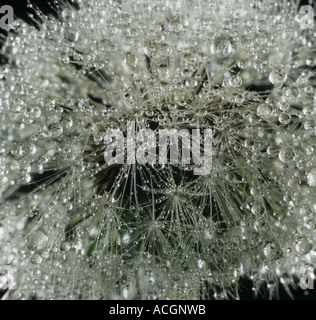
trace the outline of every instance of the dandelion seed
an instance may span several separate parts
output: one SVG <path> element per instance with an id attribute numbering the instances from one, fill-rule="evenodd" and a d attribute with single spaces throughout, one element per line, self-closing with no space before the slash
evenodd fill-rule
<path id="1" fill-rule="evenodd" d="M 42 21 L 33 20 L 37 28 L 17 19 L 13 23 L 13 30 L 3 41 L 1 54 L 7 58 L 0 67 L 0 238 L 5 245 L 0 247 L 0 266 L 10 264 L 14 270 L 15 288 L 5 291 L 5 299 L 163 299 L 238 298 L 238 284 L 241 276 L 251 279 L 256 293 L 265 282 L 272 297 L 277 290 L 277 278 L 288 289 L 310 264 L 314 267 L 316 158 L 315 149 L 315 39 L 309 30 L 301 30 L 297 22 L 298 6 L 285 2 L 266 1 L 254 6 L 252 1 L 227 1 L 229 11 L 224 11 L 219 1 L 210 9 L 208 0 L 172 1 L 116 1 L 93 0 L 71 4 L 59 0 L 58 17 L 47 15 L 34 7 L 33 13 Z M 212 130 L 212 159 L 205 160 L 211 171 L 195 175 L 194 148 L 178 163 L 173 148 L 168 144 L 163 163 L 137 161 L 154 155 L 159 129 L 191 134 L 201 130 Z M 135 123 L 135 132 L 152 132 L 136 142 L 126 136 L 131 123 Z M 177 144 L 179 151 L 190 144 L 182 137 Z M 205 139 L 198 150 L 207 155 L 208 147 Z M 126 148 L 135 158 L 119 152 Z M 115 140 L 114 132 L 121 132 L 121 139 Z"/>

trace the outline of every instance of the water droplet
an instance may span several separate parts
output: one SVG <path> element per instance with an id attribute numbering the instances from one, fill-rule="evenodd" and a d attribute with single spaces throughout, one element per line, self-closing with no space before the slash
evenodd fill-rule
<path id="1" fill-rule="evenodd" d="M 307 228 L 312 230 L 316 229 L 316 224 L 315 220 L 311 220 L 313 219 L 309 220 L 306 222 L 306 226 Z"/>
<path id="2" fill-rule="evenodd" d="M 240 58 L 237 62 L 237 66 L 241 69 L 245 69 L 249 67 L 250 63 L 249 60 L 241 59 Z"/>
<path id="3" fill-rule="evenodd" d="M 203 260 L 199 259 L 198 262 L 198 267 L 201 269 L 205 269 L 207 266 L 206 262 Z"/>
<path id="4" fill-rule="evenodd" d="M 235 75 L 229 78 L 229 85 L 232 87 L 236 88 L 241 86 L 242 82 L 242 80 L 240 76 L 239 75 Z"/>
<path id="5" fill-rule="evenodd" d="M 288 184 L 288 186 L 292 188 L 296 188 L 300 185 L 300 181 L 299 178 L 295 177 L 291 177 L 293 178 L 289 179 Z"/>
<path id="6" fill-rule="evenodd" d="M 287 161 L 292 160 L 294 155 L 292 151 L 287 149 L 282 149 L 279 153 L 278 158 L 279 156 L 280 161 L 282 161 L 284 163 L 289 162 Z"/>
<path id="7" fill-rule="evenodd" d="M 62 243 L 61 241 L 60 247 L 61 251 L 66 251 L 70 250 L 70 245 L 67 241 L 63 241 Z"/>
<path id="8" fill-rule="evenodd" d="M 126 53 L 126 59 L 125 57 L 126 63 L 127 65 L 131 67 L 135 65 L 136 61 L 136 59 L 135 55 L 129 52 Z"/>
<path id="9" fill-rule="evenodd" d="M 290 107 L 290 106 L 289 104 L 285 102 L 280 101 L 276 103 L 276 106 L 282 111 L 288 111 Z"/>
<path id="10" fill-rule="evenodd" d="M 295 247 L 297 251 L 303 254 L 305 254 L 309 253 L 312 249 L 313 246 L 312 245 L 308 240 L 304 238 L 297 239 Z"/>
<path id="11" fill-rule="evenodd" d="M 252 213 L 256 215 L 262 215 L 264 212 L 264 208 L 260 205 L 253 205 L 253 207 L 251 209 Z"/>
<path id="12" fill-rule="evenodd" d="M 63 118 L 61 121 L 62 126 L 63 126 L 68 129 L 72 127 L 73 123 L 73 120 L 70 118 Z"/>
<path id="13" fill-rule="evenodd" d="M 280 123 L 285 124 L 286 124 L 290 123 L 291 119 L 291 115 L 287 114 L 289 113 L 282 112 L 279 117 L 279 119 Z"/>
<path id="14" fill-rule="evenodd" d="M 44 259 L 40 256 L 42 255 L 36 254 L 34 254 L 31 258 L 30 260 L 32 264 L 40 264 L 43 260 Z"/>
<path id="15" fill-rule="evenodd" d="M 307 184 L 312 187 L 316 187 L 316 168 L 313 168 L 307 175 Z"/>
<path id="16" fill-rule="evenodd" d="M 307 130 L 313 130 L 315 128 L 315 124 L 313 120 L 308 120 L 306 121 L 305 121 L 304 125 L 304 129 Z"/>
<path id="17" fill-rule="evenodd" d="M 275 146 L 271 145 L 269 146 L 268 146 L 267 150 L 267 154 L 272 157 L 274 157 L 278 155 L 278 150 Z"/>
<path id="18" fill-rule="evenodd" d="M 177 32 L 181 31 L 182 27 L 181 21 L 180 18 L 175 18 L 171 21 L 170 26 L 171 31 L 176 32 Z"/>
<path id="19" fill-rule="evenodd" d="M 281 255 L 279 254 L 281 253 L 279 249 L 275 244 L 275 243 L 268 241 L 265 245 L 263 251 L 265 256 L 269 258 L 276 258 Z"/>
<path id="20" fill-rule="evenodd" d="M 282 69 L 276 69 L 272 71 L 269 76 L 269 81 L 273 84 L 277 86 L 280 86 L 286 81 L 287 77 L 287 73 Z"/>
<path id="21" fill-rule="evenodd" d="M 271 108 L 268 104 L 264 103 L 262 104 L 260 104 L 257 108 L 257 115 L 260 117 L 265 118 L 271 116 L 272 109 Z"/>
<path id="22" fill-rule="evenodd" d="M 213 53 L 225 56 L 231 53 L 232 51 L 232 45 L 229 39 L 221 37 L 217 37 L 214 41 L 211 46 L 211 53 Z"/>
<path id="23" fill-rule="evenodd" d="M 63 127 L 58 123 L 53 123 L 48 126 L 48 130 L 49 132 L 52 137 L 59 137 L 63 132 Z"/>
<path id="24" fill-rule="evenodd" d="M 61 62 L 65 64 L 69 64 L 70 62 L 70 58 L 67 56 L 65 56 L 61 58 Z"/>
<path id="25" fill-rule="evenodd" d="M 300 209 L 300 213 L 302 216 L 306 216 L 310 214 L 311 213 L 311 209 L 309 205 L 305 204 L 303 205 L 302 205 Z"/>
<path id="26" fill-rule="evenodd" d="M 30 250 L 37 251 L 42 250 L 47 245 L 48 241 L 49 240 L 47 235 L 41 231 L 37 231 L 33 233 L 26 239 L 27 245 L 27 246 Z"/>

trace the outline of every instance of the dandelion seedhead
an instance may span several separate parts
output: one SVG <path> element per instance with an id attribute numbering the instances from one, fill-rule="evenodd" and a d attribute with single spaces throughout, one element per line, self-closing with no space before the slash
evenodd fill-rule
<path id="1" fill-rule="evenodd" d="M 4 297 L 11 299 L 163 299 L 238 298 L 238 284 L 241 277 L 250 278 L 257 293 L 265 283 L 272 297 L 280 284 L 289 292 L 303 274 L 314 279 L 316 216 L 316 159 L 315 118 L 316 114 L 315 75 L 315 29 L 302 28 L 298 4 L 287 1 L 128 0 L 77 0 L 76 4 L 60 1 L 54 7 L 55 15 L 45 14 L 30 4 L 33 14 L 33 26 L 17 18 L 2 45 L 3 63 L 0 70 L 0 180 L 0 265 L 8 265 L 14 269 L 14 289 L 7 290 Z M 150 158 L 157 146 L 158 132 L 163 129 L 190 132 L 209 129 L 212 133 L 212 156 L 206 159 L 212 170 L 203 174 L 194 174 L 195 164 L 192 160 L 171 162 L 171 138 L 165 163 Z M 108 134 L 114 130 L 123 134 L 125 148 L 132 147 L 137 160 L 149 157 L 152 161 L 128 161 L 126 152 L 119 160 L 119 148 Z M 128 126 L 132 122 L 136 132 L 149 131 L 154 135 L 140 136 L 135 146 L 125 139 Z M 177 147 L 189 147 L 182 136 Z M 207 150 L 205 141 L 201 145 L 201 152 Z M 186 155 L 194 156 L 194 148 Z"/>

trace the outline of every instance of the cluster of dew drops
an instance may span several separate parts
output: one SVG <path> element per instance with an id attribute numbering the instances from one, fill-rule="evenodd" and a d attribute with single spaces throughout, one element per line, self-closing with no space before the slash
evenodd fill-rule
<path id="1" fill-rule="evenodd" d="M 13 23 L 14 32 L 9 32 L 1 48 L 2 62 L 0 69 L 0 265 L 10 265 L 14 271 L 14 289 L 6 291 L 4 297 L 14 299 L 161 299 L 238 298 L 238 284 L 241 277 L 252 279 L 254 292 L 266 283 L 271 296 L 280 283 L 289 293 L 296 280 L 305 273 L 314 279 L 316 214 L 315 64 L 315 30 L 300 30 L 298 7 L 288 1 L 224 1 L 188 0 L 91 1 L 55 2 L 56 15 L 45 15 L 36 6 L 28 5 L 36 28 L 17 18 Z M 212 171 L 206 175 L 192 175 L 193 164 L 107 164 L 103 155 L 108 145 L 107 130 L 116 128 L 125 133 L 132 120 L 138 129 L 150 129 L 157 133 L 159 129 L 212 129 Z"/>

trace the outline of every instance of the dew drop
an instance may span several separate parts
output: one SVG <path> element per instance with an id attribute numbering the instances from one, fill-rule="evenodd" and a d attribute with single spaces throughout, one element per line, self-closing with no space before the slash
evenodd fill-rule
<path id="1" fill-rule="evenodd" d="M 240 87 L 242 84 L 242 80 L 240 76 L 239 75 L 235 75 L 229 78 L 229 85 L 234 88 Z"/>
<path id="2" fill-rule="evenodd" d="M 289 162 L 287 161 L 292 160 L 293 156 L 293 154 L 290 150 L 284 149 L 282 149 L 279 153 L 278 158 L 279 156 L 280 161 L 282 161 L 284 163 Z"/>
<path id="3" fill-rule="evenodd" d="M 59 137 L 63 132 L 63 127 L 58 123 L 53 123 L 48 126 L 48 130 L 49 132 L 52 137 Z"/>
<path id="4" fill-rule="evenodd" d="M 36 265 L 41 263 L 43 261 L 43 257 L 42 259 L 41 255 L 37 254 L 34 254 L 31 258 L 31 260 L 30 258 L 31 263 Z"/>
<path id="5" fill-rule="evenodd" d="M 280 101 L 281 102 L 277 102 L 276 105 L 281 111 L 288 111 L 290 107 L 290 105 L 288 103 Z"/>
<path id="6" fill-rule="evenodd" d="M 308 120 L 306 121 L 305 121 L 304 125 L 304 129 L 307 130 L 313 130 L 315 128 L 315 124 L 313 120 Z"/>
<path id="7" fill-rule="evenodd" d="M 62 243 L 61 241 L 60 247 L 61 251 L 69 251 L 70 249 L 70 245 L 67 241 L 63 241 Z"/>
<path id="8" fill-rule="evenodd" d="M 264 103 L 262 104 L 260 104 L 257 108 L 257 115 L 260 117 L 265 118 L 271 116 L 271 112 L 272 112 L 271 108 L 268 104 Z"/>
<path id="9" fill-rule="evenodd" d="M 280 123 L 285 124 L 286 124 L 290 123 L 291 119 L 291 117 L 288 113 L 282 112 L 279 117 L 279 119 Z"/>
<path id="10" fill-rule="evenodd" d="M 263 251 L 265 256 L 269 258 L 276 258 L 281 255 L 279 254 L 281 253 L 277 246 L 276 247 L 275 243 L 268 241 L 265 245 Z"/>
<path id="11" fill-rule="evenodd" d="M 48 236 L 41 231 L 36 231 L 27 238 L 26 243 L 27 241 L 27 246 L 30 250 L 37 251 L 42 250 L 47 245 L 49 238 L 48 240 Z"/>
<path id="12" fill-rule="evenodd" d="M 316 168 L 313 168 L 307 175 L 307 184 L 312 187 L 316 187 Z"/>
<path id="13" fill-rule="evenodd" d="M 64 64 L 69 64 L 70 62 L 70 58 L 67 56 L 65 56 L 61 58 L 61 62 Z"/>
<path id="14" fill-rule="evenodd" d="M 126 59 L 125 57 L 126 63 L 127 65 L 131 67 L 135 65 L 136 59 L 135 55 L 129 52 L 126 53 Z"/>
<path id="15" fill-rule="evenodd" d="M 217 37 L 214 41 L 211 46 L 211 52 L 217 54 L 226 56 L 232 52 L 232 45 L 230 41 L 230 40 L 227 39 L 222 37 Z"/>
<path id="16" fill-rule="evenodd" d="M 272 71 L 269 76 L 269 81 L 273 84 L 277 86 L 279 86 L 283 84 L 286 81 L 287 77 L 287 73 L 282 69 L 276 69 Z"/>
<path id="17" fill-rule="evenodd" d="M 198 259 L 198 267 L 201 269 L 205 269 L 207 265 L 205 261 L 200 259 L 199 261 Z"/>

